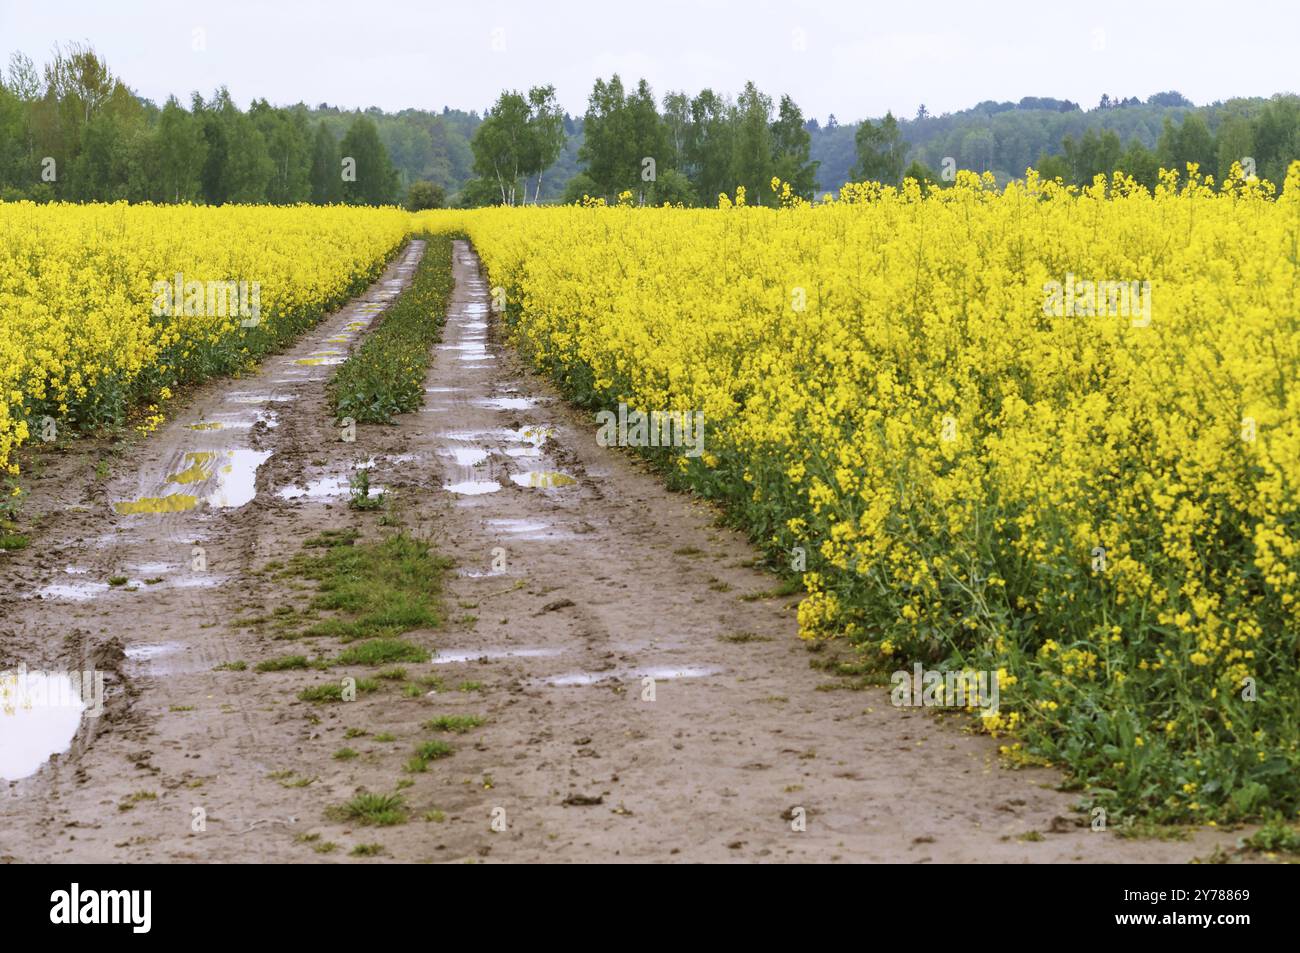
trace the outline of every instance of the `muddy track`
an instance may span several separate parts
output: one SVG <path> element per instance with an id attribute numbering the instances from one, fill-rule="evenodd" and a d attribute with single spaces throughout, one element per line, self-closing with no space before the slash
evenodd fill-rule
<path id="1" fill-rule="evenodd" d="M 796 636 L 795 599 L 768 596 L 777 580 L 749 565 L 757 553 L 704 503 L 670 492 L 636 457 L 597 445 L 591 416 L 574 411 L 501 344 L 488 315 L 488 289 L 470 247 L 455 244 L 456 288 L 444 336 L 427 379 L 425 406 L 393 426 L 359 427 L 355 443 L 342 443 L 323 399 L 331 364 L 409 277 L 422 247 L 416 242 L 376 285 L 250 379 L 215 383 L 196 394 L 190 412 L 126 451 L 118 477 L 97 481 L 87 464 L 68 461 L 33 495 L 51 515 L 31 550 L 7 556 L 0 663 L 72 667 L 92 663 L 110 673 L 107 711 L 35 775 L 0 788 L 0 857 L 24 861 L 301 861 L 345 859 L 358 844 L 381 845 L 378 859 L 427 860 L 1183 861 L 1232 844 L 1233 834 L 1202 832 L 1189 842 L 1138 842 L 1088 830 L 1050 770 L 1001 770 L 994 741 L 962 731 L 962 722 L 891 707 L 886 690 L 849 691 L 808 664 L 814 656 Z M 366 540 L 387 532 L 380 520 L 397 521 L 454 561 L 445 583 L 445 623 L 405 637 L 430 651 L 438 688 L 410 695 L 391 687 L 333 706 L 298 701 L 299 690 L 366 668 L 255 673 L 250 666 L 289 650 L 266 626 L 247 622 L 305 598 L 304 584 L 258 571 L 293 556 L 312 532 L 356 527 Z M 392 792 L 401 786 L 412 819 L 394 827 L 358 827 L 328 819 L 326 810 L 362 792 Z M 430 717 L 480 715 L 483 725 L 449 739 L 457 751 L 411 776 L 402 770 Z M 386 515 L 346 508 L 347 478 L 363 460 L 390 496 Z M 182 490 L 204 500 L 191 509 L 156 514 L 147 502 Z M 128 586 L 107 587 L 109 575 L 127 575 Z M 147 512 L 114 512 L 124 500 Z M 239 660 L 248 671 L 213 670 Z"/>

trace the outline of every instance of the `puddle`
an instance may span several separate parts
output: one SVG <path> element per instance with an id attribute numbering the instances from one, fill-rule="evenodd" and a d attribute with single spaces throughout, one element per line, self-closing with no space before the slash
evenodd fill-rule
<path id="1" fill-rule="evenodd" d="M 707 677 L 723 673 L 721 668 L 702 666 L 687 666 L 679 667 L 661 666 L 630 672 L 631 677 L 638 678 L 650 677 L 659 680 L 669 680 L 683 678 Z"/>
<path id="2" fill-rule="evenodd" d="M 541 679 L 542 683 L 556 687 L 588 686 L 613 679 L 618 680 L 640 679 L 648 677 L 657 680 L 670 680 L 713 676 L 721 673 L 721 669 L 699 666 L 689 666 L 677 667 L 662 666 L 632 671 L 585 672 L 575 672 Z"/>
<path id="3" fill-rule="evenodd" d="M 36 591 L 35 595 L 44 599 L 63 599 L 73 601 L 84 601 L 92 599 L 108 591 L 110 587 L 106 583 L 85 581 L 73 583 L 52 583 Z"/>
<path id="4" fill-rule="evenodd" d="M 184 453 L 182 469 L 168 475 L 165 482 L 184 485 L 216 483 L 202 499 L 213 508 L 235 508 L 245 505 L 254 498 L 257 468 L 271 456 L 270 451 L 260 451 L 244 448 L 236 448 L 222 451 L 201 451 Z M 158 497 L 145 497 L 134 500 L 117 501 L 112 506 L 120 515 L 174 513 L 192 510 L 199 504 L 199 496 L 188 493 L 176 493 Z"/>
<path id="5" fill-rule="evenodd" d="M 206 497 L 207 505 L 218 508 L 236 508 L 244 505 L 254 499 L 257 468 L 271 456 L 271 452 L 240 448 L 224 451 L 215 474 L 218 486 Z"/>
<path id="6" fill-rule="evenodd" d="M 537 658 L 558 656 L 564 652 L 561 648 L 521 648 L 510 650 L 470 650 L 438 652 L 430 659 L 431 665 L 474 662 L 482 659 L 493 660 L 515 658 Z"/>
<path id="7" fill-rule="evenodd" d="M 249 392 L 230 393 L 229 397 L 235 402 L 250 404 L 268 402 L 291 402 L 298 399 L 297 395 L 291 394 L 257 393 Z"/>
<path id="8" fill-rule="evenodd" d="M 272 411 L 259 411 L 252 415 L 232 413 L 224 413 L 217 415 L 224 419 L 200 422 L 188 425 L 187 429 L 198 431 L 215 431 L 233 429 L 250 429 L 260 423 L 271 429 L 278 427 L 278 415 Z"/>
<path id="9" fill-rule="evenodd" d="M 82 701 L 81 686 L 65 673 L 30 672 L 20 670 L 0 672 L 0 779 L 11 781 L 27 777 L 37 772 L 50 756 L 67 751 L 77 731 L 86 704 Z"/>
<path id="10" fill-rule="evenodd" d="M 499 491 L 502 487 L 498 481 L 485 480 L 483 481 L 465 481 L 444 486 L 444 490 L 461 495 L 480 495 Z"/>
<path id="11" fill-rule="evenodd" d="M 217 586 L 225 582 L 229 577 L 223 574 L 206 573 L 191 575 L 168 581 L 167 585 L 173 588 L 208 588 Z"/>
<path id="12" fill-rule="evenodd" d="M 515 474 L 511 476 L 512 481 L 522 487 L 548 489 L 572 485 L 578 482 L 573 476 L 557 471 L 534 471 L 525 473 Z"/>
<path id="13" fill-rule="evenodd" d="M 438 450 L 441 455 L 452 457 L 458 465 L 465 467 L 473 467 L 487 460 L 490 454 L 489 450 L 479 447 L 449 447 Z"/>
<path id="14" fill-rule="evenodd" d="M 489 519 L 487 522 L 488 526 L 510 534 L 535 533 L 551 528 L 551 524 L 546 522 L 531 521 L 522 519 Z"/>
<path id="15" fill-rule="evenodd" d="M 213 474 L 212 464 L 215 456 L 215 452 L 194 452 L 185 454 L 184 463 L 188 465 L 182 470 L 167 477 L 166 482 L 171 483 L 185 484 L 201 482 L 210 478 Z"/>
<path id="16" fill-rule="evenodd" d="M 120 515 L 156 514 L 181 512 L 194 509 L 198 504 L 198 496 L 177 493 L 162 497 L 145 497 L 135 500 L 114 502 L 113 509 Z"/>
<path id="17" fill-rule="evenodd" d="M 544 444 L 546 440 L 554 435 L 555 431 L 551 428 L 543 426 L 532 425 L 524 427 L 517 432 L 520 440 L 530 443 L 534 446 L 540 447 Z"/>
<path id="18" fill-rule="evenodd" d="M 457 430 L 447 431 L 439 435 L 446 439 L 472 443 L 499 441 L 514 443 L 528 443 L 535 447 L 540 447 L 553 432 L 550 428 L 528 426 L 516 430 L 505 428 L 497 428 L 481 430 Z"/>
<path id="19" fill-rule="evenodd" d="M 521 410 L 532 409 L 538 406 L 540 402 L 538 398 L 524 397 L 502 397 L 498 398 L 484 398 L 473 401 L 474 406 L 490 409 L 507 410 Z"/>
<path id="20" fill-rule="evenodd" d="M 170 642 L 171 643 L 145 644 L 130 646 L 125 649 L 124 653 L 127 659 L 139 663 L 149 662 L 154 659 L 175 653 L 184 649 L 180 643 Z"/>
<path id="21" fill-rule="evenodd" d="M 293 363 L 297 365 L 306 366 L 322 366 L 342 364 L 346 358 L 341 357 L 310 357 L 297 359 Z"/>
<path id="22" fill-rule="evenodd" d="M 295 485 L 281 488 L 276 495 L 287 500 L 303 498 L 315 499 L 346 496 L 352 492 L 350 480 L 340 477 L 326 477 L 311 481 L 305 485 Z M 386 491 L 383 486 L 371 485 L 369 489 L 371 499 Z"/>
<path id="23" fill-rule="evenodd" d="M 144 563 L 132 564 L 131 568 L 143 575 L 149 577 L 156 577 L 161 575 L 176 568 L 174 563 Z"/>

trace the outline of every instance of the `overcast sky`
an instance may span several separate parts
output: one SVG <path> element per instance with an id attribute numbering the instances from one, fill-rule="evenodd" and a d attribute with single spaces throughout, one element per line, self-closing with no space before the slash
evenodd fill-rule
<path id="1" fill-rule="evenodd" d="M 0 0 L 0 58 L 20 49 L 40 64 L 55 42 L 88 39 L 130 87 L 157 102 L 226 85 L 241 106 L 262 95 L 275 104 L 326 102 L 343 107 L 484 109 L 502 89 L 552 83 L 567 110 L 582 113 L 594 78 L 618 71 L 625 81 L 645 76 L 659 98 L 669 90 L 737 92 L 749 78 L 770 95 L 790 94 L 809 116 L 850 121 L 891 111 L 909 118 L 923 102 L 932 113 L 962 109 L 983 100 L 1015 100 L 1030 95 L 1071 99 L 1090 109 L 1103 93 L 1126 98 L 1175 88 L 1198 104 L 1239 96 L 1294 92 L 1300 82 L 1295 45 L 1300 34 L 1300 0 L 1223 4 L 1195 2 L 1147 3 L 1137 0 L 1068 5 L 996 3 L 719 2 L 715 0 L 645 0 L 641 3 L 477 0 L 456 3 L 383 0 L 322 0 L 278 3 L 129 0 L 29 2 Z"/>

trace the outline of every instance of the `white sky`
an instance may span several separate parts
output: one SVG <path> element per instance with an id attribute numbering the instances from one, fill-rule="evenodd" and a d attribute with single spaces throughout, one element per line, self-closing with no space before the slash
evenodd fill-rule
<path id="1" fill-rule="evenodd" d="M 659 99 L 668 90 L 737 92 L 749 78 L 774 97 L 788 92 L 809 116 L 851 121 L 892 111 L 910 118 L 921 102 L 933 113 L 962 109 L 983 100 L 1017 100 L 1027 95 L 1069 98 L 1090 109 L 1104 93 L 1124 97 L 1175 88 L 1198 104 L 1235 96 L 1297 91 L 1298 0 L 1266 0 L 1233 6 L 1206 2 L 1100 2 L 1060 5 L 931 1 L 913 3 L 681 0 L 643 0 L 634 4 L 586 0 L 411 2 L 392 0 L 319 0 L 312 2 L 88 0 L 0 1 L 0 61 L 20 49 L 40 64 L 55 41 L 89 40 L 130 87 L 160 103 L 175 92 L 184 102 L 195 89 L 207 95 L 224 83 L 241 107 L 260 95 L 277 104 L 326 102 L 343 107 L 479 109 L 489 106 L 501 89 L 553 83 L 565 108 L 581 114 L 594 78 L 618 71 L 626 81 L 646 76 Z M 194 49 L 199 30 L 206 48 Z"/>

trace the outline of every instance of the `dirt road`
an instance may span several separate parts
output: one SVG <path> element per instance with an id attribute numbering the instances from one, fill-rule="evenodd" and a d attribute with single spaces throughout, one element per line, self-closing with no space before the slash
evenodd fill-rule
<path id="1" fill-rule="evenodd" d="M 85 450 L 43 458 L 30 505 L 46 515 L 31 548 L 2 557 L 0 665 L 108 671 L 105 713 L 83 722 L 72 748 L 29 776 L 0 786 L 0 859 L 24 861 L 544 861 L 1184 861 L 1234 843 L 1235 835 L 1204 831 L 1188 842 L 1134 841 L 1088 830 L 1052 771 L 1000 769 L 994 742 L 921 712 L 893 708 L 884 689 L 853 691 L 808 663 L 821 658 L 796 638 L 795 598 L 771 595 L 778 580 L 750 566 L 757 553 L 702 503 L 673 492 L 627 452 L 597 446 L 595 421 L 565 405 L 498 342 L 488 309 L 488 290 L 469 246 L 455 245 L 456 292 L 420 410 L 392 426 L 364 426 L 346 443 L 327 410 L 323 387 L 335 363 L 407 280 L 423 247 L 415 242 L 372 289 L 248 379 L 214 383 L 198 391 L 182 416 L 126 449 L 103 476 Z M 353 529 L 377 539 L 399 524 L 455 562 L 444 578 L 445 623 L 405 635 L 433 657 L 354 700 L 322 704 L 297 699 L 303 688 L 376 674 L 363 666 L 257 672 L 255 666 L 288 650 L 270 619 L 311 596 L 310 583 L 276 571 L 321 530 Z M 364 792 L 398 794 L 409 812 L 405 823 L 377 828 L 334 818 L 330 810 Z M 415 773 L 404 769 L 437 716 L 477 716 L 481 725 L 443 736 L 455 750 Z M 364 464 L 389 504 L 362 513 L 346 506 L 349 478 Z M 291 646 L 319 657 L 338 650 L 327 638 L 308 638 Z"/>

